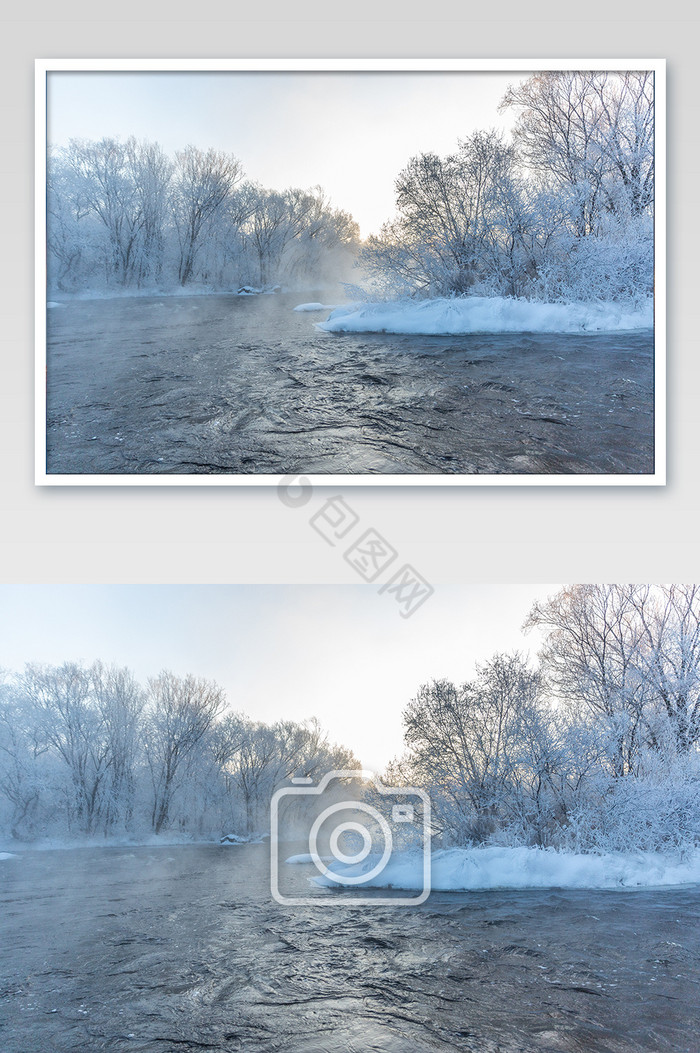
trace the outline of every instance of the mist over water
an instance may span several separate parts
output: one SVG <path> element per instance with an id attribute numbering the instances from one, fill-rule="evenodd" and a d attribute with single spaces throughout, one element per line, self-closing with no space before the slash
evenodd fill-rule
<path id="1" fill-rule="evenodd" d="M 326 314 L 295 313 L 292 308 L 303 300 L 332 304 L 344 299 L 337 289 L 268 296 L 135 297 L 65 302 L 48 311 L 48 363 L 47 472 L 62 474 L 290 474 L 301 472 L 324 474 L 649 473 L 653 471 L 653 333 L 645 332 L 586 335 L 521 334 L 436 337 L 324 333 L 314 327 Z"/>
<path id="2" fill-rule="evenodd" d="M 618 892 L 541 891 L 434 894 L 420 908 L 334 906 L 334 892 L 308 884 L 312 868 L 290 867 L 289 880 L 316 904 L 284 908 L 271 901 L 267 845 L 183 845 L 28 852 L 0 863 L 0 894 L 4 945 L 13 951 L 0 964 L 0 1047 L 7 1053 L 34 1053 L 107 1050 L 158 1053 L 201 1050 L 311 1053 L 533 1050 L 615 1053 L 694 1049 L 694 1015 L 700 960 L 700 911 L 695 889 Z"/>

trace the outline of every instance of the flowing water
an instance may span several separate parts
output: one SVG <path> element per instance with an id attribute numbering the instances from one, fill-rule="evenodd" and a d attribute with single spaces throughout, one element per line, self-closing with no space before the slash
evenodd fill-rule
<path id="1" fill-rule="evenodd" d="M 620 1053 L 698 1050 L 697 1013 L 700 972 L 700 901 L 697 888 L 615 892 L 535 891 L 434 894 L 421 907 L 339 906 L 332 890 L 314 890 L 315 905 L 281 908 L 270 897 L 268 851 L 265 845 L 192 845 L 29 852 L 0 862 L 2 949 L 0 960 L 0 1048 L 5 1053 L 192 1053 L 199 1050 L 264 1053 L 421 1053 L 425 1051 Z M 309 895 L 308 868 L 288 868 L 300 894 Z"/>
<path id="2" fill-rule="evenodd" d="M 653 338 L 651 331 L 590 335 L 519 334 L 436 337 L 323 333 L 314 327 L 326 314 L 294 313 L 299 294 L 270 296 L 142 297 L 67 302 L 48 310 L 47 377 L 48 383 L 47 472 L 62 474 L 227 474 L 418 474 L 636 474 L 654 471 Z"/>

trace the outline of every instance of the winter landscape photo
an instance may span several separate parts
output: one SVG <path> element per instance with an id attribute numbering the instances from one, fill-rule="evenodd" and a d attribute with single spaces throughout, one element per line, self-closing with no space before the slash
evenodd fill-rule
<path id="1" fill-rule="evenodd" d="M 251 483 L 302 473 L 319 480 L 418 482 L 664 482 L 664 63 L 613 63 L 337 62 L 178 63 L 57 61 L 37 63 L 37 482 Z"/>
<path id="2" fill-rule="evenodd" d="M 389 597 L 368 586 L 0 586 L 3 668 L 0 683 L 0 895 L 4 953 L 0 965 L 0 1047 L 8 1053 L 201 1050 L 312 1053 L 522 1050 L 600 1053 L 697 1049 L 696 1005 L 700 966 L 700 589 L 697 585 L 441 586 L 415 617 L 402 620 Z"/>

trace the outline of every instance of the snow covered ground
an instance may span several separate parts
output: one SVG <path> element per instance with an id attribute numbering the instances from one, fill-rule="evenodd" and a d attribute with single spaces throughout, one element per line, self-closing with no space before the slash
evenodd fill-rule
<path id="1" fill-rule="evenodd" d="M 158 835 L 152 834 L 112 836 L 98 835 L 90 836 L 41 838 L 30 842 L 19 843 L 9 838 L 0 839 L 0 860 L 9 858 L 22 857 L 35 853 L 81 850 L 87 849 L 98 850 L 106 848 L 155 848 L 200 845 L 210 846 L 222 843 L 219 837 L 204 838 L 189 834 L 170 831 Z M 247 839 L 240 838 L 240 843 L 249 843 Z"/>
<path id="2" fill-rule="evenodd" d="M 379 332 L 424 335 L 457 335 L 473 333 L 541 332 L 562 333 L 608 332 L 653 328 L 653 303 L 650 299 L 641 309 L 624 308 L 616 304 L 571 303 L 567 304 L 536 302 L 499 297 L 476 297 L 356 304 L 337 307 L 325 322 L 317 323 L 319 329 L 329 332 Z"/>
<path id="3" fill-rule="evenodd" d="M 334 311 L 339 308 L 335 305 L 329 305 L 316 302 L 311 302 L 309 303 L 303 303 L 296 306 L 292 309 L 296 312 L 313 312 L 331 310 L 329 311 Z"/>
<path id="4" fill-rule="evenodd" d="M 602 855 L 564 853 L 534 848 L 481 847 L 472 849 L 453 848 L 435 852 L 432 857 L 431 888 L 436 891 L 463 891 L 497 889 L 543 889 L 547 888 L 604 889 L 659 887 L 700 883 L 700 850 L 684 862 L 670 856 L 651 853 L 608 854 Z M 422 856 L 397 852 L 383 871 L 367 884 L 372 887 L 385 888 L 418 889 L 423 887 Z M 352 866 L 335 865 L 332 870 L 339 875 L 351 877 L 370 870 L 377 862 L 377 856 L 369 856 L 363 863 Z M 321 886 L 343 885 L 325 876 L 313 879 Z M 304 862 L 305 857 L 293 857 L 286 862 Z"/>

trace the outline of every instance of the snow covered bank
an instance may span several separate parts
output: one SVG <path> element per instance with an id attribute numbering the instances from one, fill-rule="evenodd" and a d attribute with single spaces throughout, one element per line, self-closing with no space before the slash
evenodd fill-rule
<path id="1" fill-rule="evenodd" d="M 641 309 L 625 308 L 615 304 L 572 303 L 568 304 L 536 302 L 498 297 L 466 297 L 462 298 L 378 303 L 354 304 L 336 308 L 325 322 L 317 323 L 319 329 L 329 332 L 385 332 L 399 334 L 434 335 L 457 335 L 475 333 L 540 332 L 565 333 L 607 332 L 651 328 L 653 324 L 653 303 L 650 299 Z"/>
<path id="2" fill-rule="evenodd" d="M 534 848 L 483 847 L 472 849 L 448 849 L 433 853 L 431 887 L 434 891 L 463 891 L 497 889 L 537 889 L 548 888 L 603 889 L 654 887 L 700 883 L 700 850 L 684 863 L 670 856 L 652 853 L 592 855 L 565 853 Z M 367 884 L 373 888 L 422 889 L 423 872 L 421 855 L 398 853 L 389 862 L 383 871 Z M 333 869 L 342 879 L 336 882 L 325 876 L 315 877 L 316 884 L 326 886 L 343 885 L 342 876 L 351 877 L 370 870 L 378 862 L 376 855 L 355 866 L 334 865 Z"/>
<path id="3" fill-rule="evenodd" d="M 310 303 L 301 303 L 292 309 L 296 312 L 310 312 L 325 311 L 327 310 L 334 311 L 339 309 L 336 305 L 326 305 L 321 303 L 314 302 Z"/>
<path id="4" fill-rule="evenodd" d="M 109 836 L 99 835 L 79 837 L 43 838 L 28 842 L 18 842 L 8 838 L 0 841 L 0 859 L 17 856 L 16 848 L 22 856 L 26 853 L 60 851 L 70 851 L 86 849 L 144 848 L 190 846 L 197 845 L 217 845 L 222 842 L 218 836 L 205 837 L 182 833 L 169 832 L 160 834 Z"/>
<path id="5" fill-rule="evenodd" d="M 49 296 L 60 296 L 62 300 L 48 299 L 47 308 L 64 306 L 73 302 L 112 300 L 148 299 L 153 298 L 166 299 L 195 299 L 205 297 L 231 297 L 272 296 L 284 291 L 281 286 L 258 287 L 248 286 L 221 288 L 203 285 L 173 286 L 154 286 L 139 288 L 130 287 L 117 289 L 109 288 L 103 289 L 97 288 L 72 291 L 52 290 Z M 332 305 L 324 306 L 324 309 L 332 309 Z"/>

